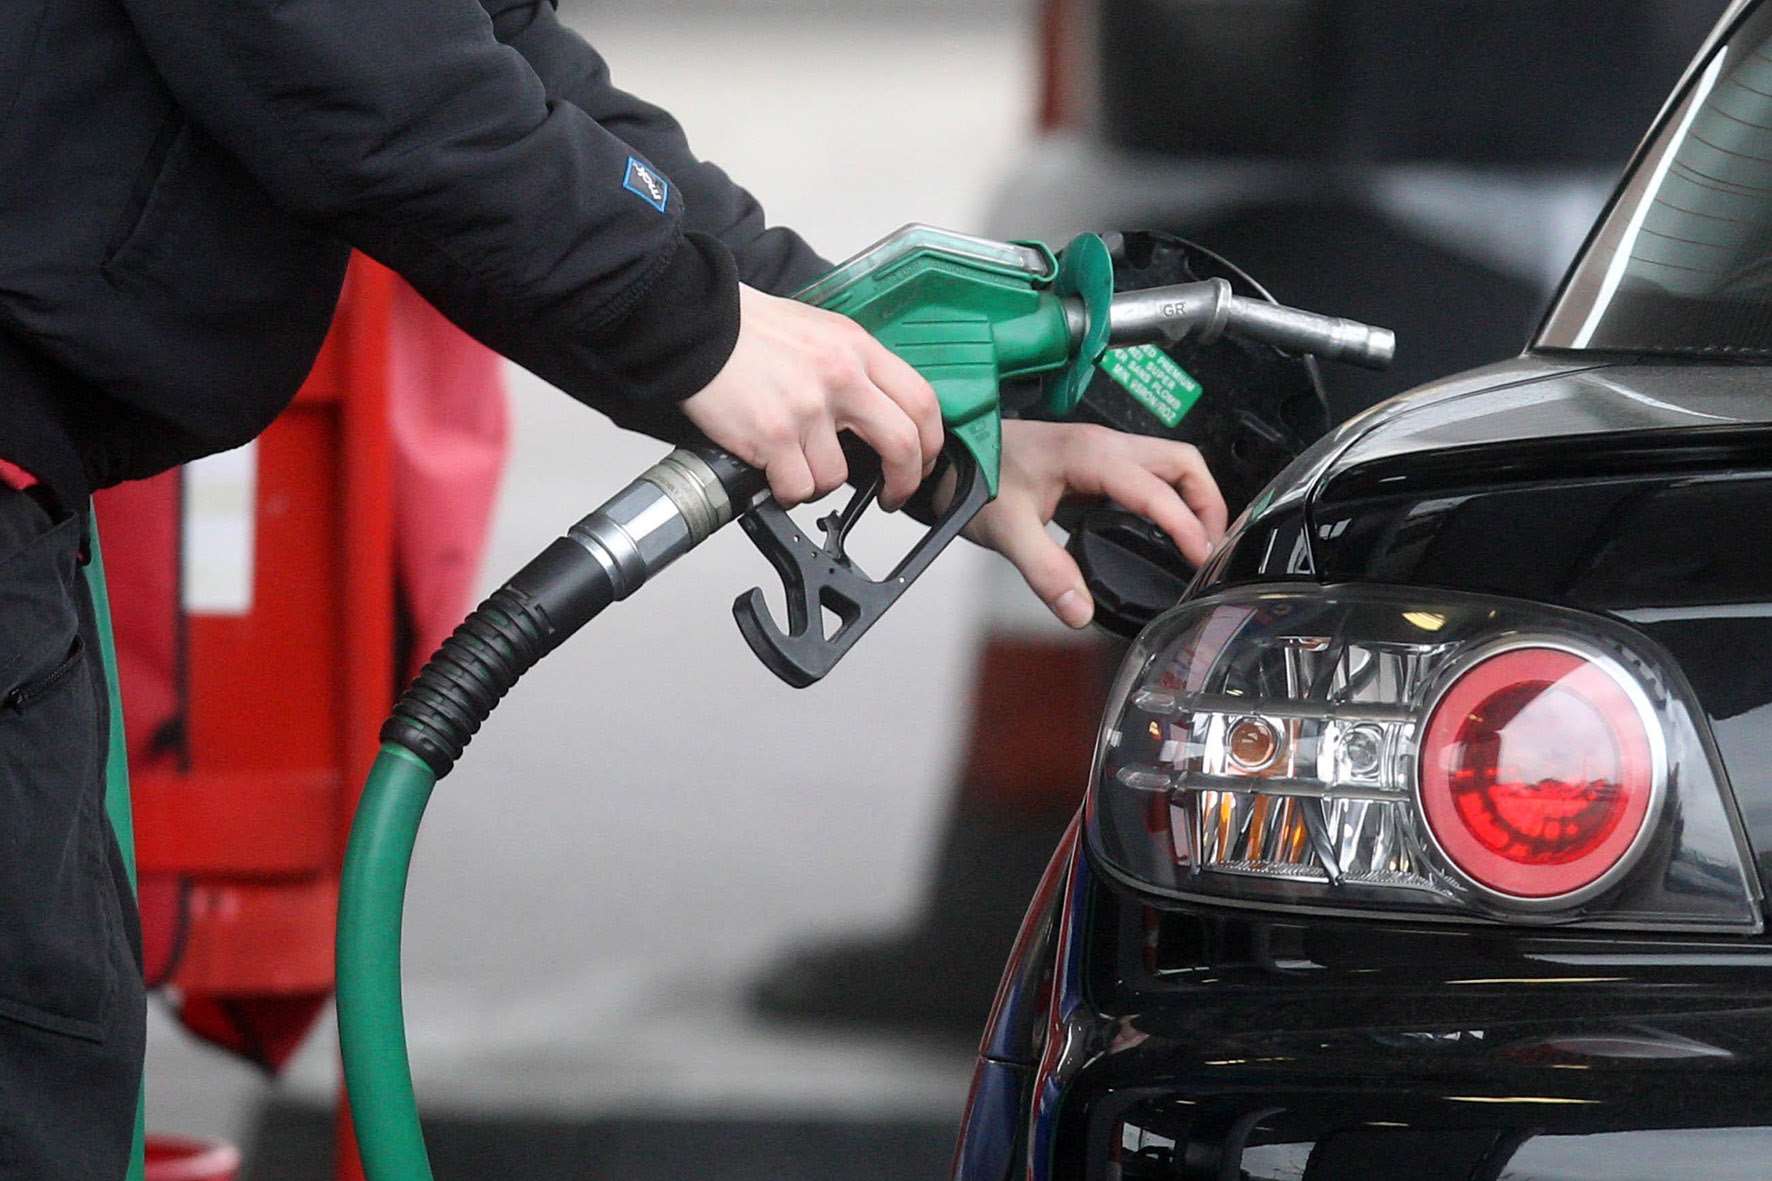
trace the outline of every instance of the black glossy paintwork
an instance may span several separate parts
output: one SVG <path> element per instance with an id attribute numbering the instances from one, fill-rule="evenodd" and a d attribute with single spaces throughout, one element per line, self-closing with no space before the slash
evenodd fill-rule
<path id="1" fill-rule="evenodd" d="M 982 1057 L 975 1073 L 955 1150 L 954 1176 L 975 1181 L 1004 1181 L 1013 1176 L 1025 1149 L 1026 1111 L 1033 1067 Z"/>
<path id="2" fill-rule="evenodd" d="M 1060 853 L 1076 884 L 1052 918 L 1069 938 L 1030 948 L 1011 978 L 1050 981 L 1041 1007 L 1019 998 L 1017 1029 L 994 1028 L 989 1044 L 1034 1045 L 1030 1013 L 1047 1011 L 1049 1051 L 1028 1082 L 1019 1125 L 1034 1178 L 1477 1179 L 1484 1181 L 1639 1181 L 1688 1176 L 1736 1181 L 1772 1176 L 1772 942 L 1763 937 L 1670 937 L 1309 919 L 1157 899 L 1109 876 L 1069 842 Z M 1190 590 L 1190 597 L 1247 582 L 1374 582 L 1505 595 L 1611 615 L 1662 645 L 1684 674 L 1709 721 L 1766 880 L 1772 883 L 1772 379 L 1764 369 L 1541 354 L 1423 388 L 1342 427 L 1310 450 L 1258 500 Z M 1127 1124 L 1147 1131 L 1143 1155 L 1121 1146 Z"/>
<path id="3" fill-rule="evenodd" d="M 1096 873 L 1079 905 L 1085 941 L 1082 1014 L 1071 1019 L 1068 1040 L 1088 1049 L 1068 1076 L 1054 1124 L 1052 1177 L 1103 1177 L 1126 1121 L 1179 1142 L 1174 1160 L 1131 1177 L 1264 1177 L 1263 1162 L 1307 1161 L 1306 1181 L 1329 1178 L 1538 1177 L 1569 1181 L 1667 1176 L 1746 1178 L 1772 1168 L 1772 1133 L 1761 1128 L 1772 1114 L 1772 949 L 1752 941 L 1524 935 L 1490 929 L 1376 928 L 1353 919 L 1297 920 L 1154 900 Z M 1698 1171 L 1707 1129 L 1725 1129 L 1730 1159 Z M 1643 1173 L 1643 1161 L 1678 1159 L 1692 1172 Z"/>
<path id="4" fill-rule="evenodd" d="M 1388 435 L 1395 423 L 1414 420 L 1419 411 L 1491 390 L 1543 384 L 1601 364 L 1591 360 L 1544 357 L 1521 357 L 1437 382 L 1381 404 L 1338 425 L 1308 449 L 1262 493 L 1232 527 L 1226 539 L 1203 568 L 1196 583 L 1196 592 L 1241 582 L 1312 578 L 1314 573 L 1311 539 L 1304 533 L 1309 496 L 1352 448 L 1371 437 Z"/>

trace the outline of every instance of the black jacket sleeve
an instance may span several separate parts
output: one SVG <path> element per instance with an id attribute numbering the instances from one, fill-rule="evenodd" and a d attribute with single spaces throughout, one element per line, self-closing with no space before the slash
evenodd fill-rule
<path id="1" fill-rule="evenodd" d="M 716 166 L 695 157 L 679 124 L 669 113 L 614 86 L 606 60 L 575 31 L 563 25 L 555 15 L 556 0 L 480 0 L 492 15 L 498 38 L 520 52 L 540 77 L 550 98 L 573 104 L 610 132 L 644 152 L 682 191 L 685 203 L 684 226 L 718 239 L 734 252 L 742 280 L 750 286 L 779 295 L 791 294 L 832 267 L 790 229 L 767 226 L 760 203 Z"/>
<path id="2" fill-rule="evenodd" d="M 187 115 L 241 161 L 275 201 L 394 268 L 469 333 L 583 400 L 613 411 L 688 396 L 710 381 L 729 355 L 738 329 L 736 265 L 726 244 L 685 224 L 685 200 L 697 200 L 706 181 L 671 183 L 670 171 L 576 105 L 556 97 L 521 53 L 497 40 L 488 11 L 473 0 L 121 0 L 157 67 Z"/>

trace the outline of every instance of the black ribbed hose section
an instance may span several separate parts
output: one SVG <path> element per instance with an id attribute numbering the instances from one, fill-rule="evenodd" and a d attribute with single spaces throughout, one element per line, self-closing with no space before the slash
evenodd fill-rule
<path id="1" fill-rule="evenodd" d="M 614 601 L 616 592 L 606 568 L 582 545 L 568 538 L 559 538 L 477 607 L 439 648 L 398 701 L 379 734 L 383 742 L 397 744 L 423 760 L 440 780 L 447 775 L 476 732 L 511 687 L 548 653 Z"/>

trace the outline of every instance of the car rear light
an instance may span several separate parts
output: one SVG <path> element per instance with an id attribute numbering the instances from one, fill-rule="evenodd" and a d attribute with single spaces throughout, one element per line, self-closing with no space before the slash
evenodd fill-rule
<path id="1" fill-rule="evenodd" d="M 1601 618 L 1504 599 L 1363 587 L 1243 591 L 1185 604 L 1156 621 L 1136 642 L 1117 681 L 1098 749 L 1090 812 L 1091 845 L 1106 865 L 1151 890 L 1256 905 L 1358 908 L 1394 914 L 1735 931 L 1760 928 L 1758 891 L 1726 782 L 1677 671 L 1643 637 Z"/>
<path id="2" fill-rule="evenodd" d="M 1545 642 L 1509 641 L 1501 648 L 1476 654 L 1439 693 L 1429 712 L 1419 748 L 1419 794 L 1427 831 L 1453 868 L 1477 886 L 1512 902 L 1569 901 L 1598 889 L 1626 867 L 1650 830 L 1665 780 L 1660 726 L 1630 676 L 1604 655 Z"/>

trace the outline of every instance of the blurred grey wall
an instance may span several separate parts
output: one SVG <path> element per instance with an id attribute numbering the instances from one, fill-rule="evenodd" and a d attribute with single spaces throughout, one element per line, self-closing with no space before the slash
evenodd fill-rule
<path id="1" fill-rule="evenodd" d="M 591 13 L 633 12 L 643 10 L 659 14 L 682 12 L 713 12 L 732 15 L 785 13 L 799 15 L 862 16 L 882 20 L 911 15 L 926 16 L 937 12 L 957 19 L 982 16 L 1018 17 L 1034 8 L 1035 0 L 652 0 L 642 5 L 629 0 L 560 0 L 560 12 L 569 19 Z"/>

